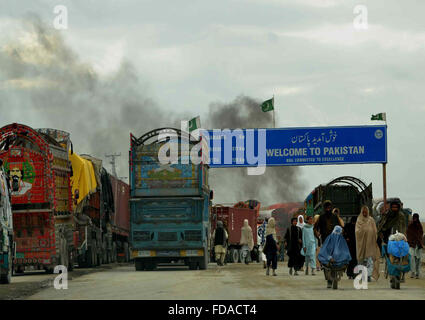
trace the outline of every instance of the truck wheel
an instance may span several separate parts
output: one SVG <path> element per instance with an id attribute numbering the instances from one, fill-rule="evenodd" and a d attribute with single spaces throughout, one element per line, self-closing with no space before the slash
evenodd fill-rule
<path id="1" fill-rule="evenodd" d="M 86 252 L 86 254 L 85 267 L 92 268 L 94 265 L 94 260 L 95 260 L 93 251 L 93 247 L 89 246 Z"/>
<path id="2" fill-rule="evenodd" d="M 189 269 L 192 270 L 197 270 L 198 264 L 199 263 L 190 261 L 189 264 Z"/>
<path id="3" fill-rule="evenodd" d="M 107 244 L 107 240 L 105 236 L 103 236 L 102 239 L 102 260 L 103 264 L 108 264 L 109 262 L 108 255 Z"/>
<path id="4" fill-rule="evenodd" d="M 135 267 L 136 271 L 143 271 L 145 268 L 143 261 L 139 260 L 135 260 Z"/>
<path id="5" fill-rule="evenodd" d="M 10 284 L 11 282 L 11 271 L 9 270 L 7 270 L 7 273 L 3 274 L 1 274 L 0 281 L 1 284 Z"/>
<path id="6" fill-rule="evenodd" d="M 128 242 L 124 242 L 124 247 L 123 245 L 124 251 L 124 256 L 125 262 L 129 262 L 129 246 Z"/>
<path id="7" fill-rule="evenodd" d="M 199 269 L 202 270 L 206 270 L 208 265 L 208 258 L 207 251 L 208 250 L 204 249 L 204 256 L 200 259 L 199 264 Z"/>
<path id="8" fill-rule="evenodd" d="M 53 274 L 54 272 L 54 267 L 47 267 L 45 270 L 47 274 Z"/>
<path id="9" fill-rule="evenodd" d="M 0 279 L 0 283 L 3 284 L 10 284 L 11 282 L 11 277 L 13 268 L 12 263 L 12 258 L 11 251 L 9 248 L 8 257 L 9 262 L 8 264 L 8 268 L 6 272 L 6 273 L 1 274 Z"/>
<path id="10" fill-rule="evenodd" d="M 239 256 L 238 250 L 233 248 L 231 249 L 230 250 L 230 261 L 231 263 L 235 263 L 238 262 Z"/>
<path id="11" fill-rule="evenodd" d="M 155 270 L 157 266 L 155 262 L 147 262 L 145 265 L 145 269 L 148 271 L 153 271 Z"/>

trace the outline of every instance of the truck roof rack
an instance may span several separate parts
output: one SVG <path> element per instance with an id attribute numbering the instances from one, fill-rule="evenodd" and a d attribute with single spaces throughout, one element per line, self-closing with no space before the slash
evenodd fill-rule
<path id="1" fill-rule="evenodd" d="M 158 138 L 156 140 L 150 141 L 152 139 L 159 136 L 161 134 L 167 133 L 171 135 L 171 134 L 175 134 L 176 138 L 180 140 L 185 139 L 183 140 L 187 140 L 191 135 L 191 138 L 188 143 L 195 144 L 199 142 L 194 136 L 189 134 L 188 132 L 184 132 L 179 129 L 167 127 L 163 127 L 165 128 L 161 128 L 155 129 L 143 135 L 139 138 L 134 137 L 136 136 L 131 135 L 131 144 L 136 146 L 152 144 L 164 141 L 167 141 L 165 140 L 159 141 Z"/>

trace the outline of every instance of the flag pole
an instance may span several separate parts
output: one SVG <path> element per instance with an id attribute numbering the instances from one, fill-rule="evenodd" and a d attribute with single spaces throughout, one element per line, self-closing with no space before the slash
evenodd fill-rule
<path id="1" fill-rule="evenodd" d="M 274 93 L 273 95 L 272 101 L 273 109 L 273 128 L 275 128 L 275 112 L 274 97 Z"/>

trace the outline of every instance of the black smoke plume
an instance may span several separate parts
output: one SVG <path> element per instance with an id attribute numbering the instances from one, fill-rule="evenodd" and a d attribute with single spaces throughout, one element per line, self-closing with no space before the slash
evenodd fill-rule
<path id="1" fill-rule="evenodd" d="M 264 175 L 254 176 L 247 175 L 247 168 L 222 168 L 210 170 L 210 185 L 214 190 L 217 202 L 233 203 L 250 199 L 255 199 L 260 201 L 263 205 L 281 202 L 293 202 L 303 200 L 305 195 L 304 188 L 304 184 L 300 177 L 301 175 L 300 168 L 296 167 L 267 167 Z M 210 104 L 208 122 L 209 128 L 223 129 L 250 128 L 268 128 L 272 127 L 272 112 L 262 112 L 259 101 L 247 96 L 239 96 L 233 102 L 227 103 L 214 103 Z"/>

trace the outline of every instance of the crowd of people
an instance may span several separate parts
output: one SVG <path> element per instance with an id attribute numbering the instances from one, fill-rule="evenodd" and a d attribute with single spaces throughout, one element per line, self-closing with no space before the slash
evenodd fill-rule
<path id="1" fill-rule="evenodd" d="M 380 259 L 382 255 L 381 246 L 391 240 L 390 236 L 396 233 L 403 234 L 408 242 L 411 265 L 411 277 L 418 279 L 420 275 L 421 259 L 421 252 L 424 245 L 423 240 L 424 232 L 417 213 L 413 214 L 412 221 L 406 226 L 406 215 L 402 212 L 400 202 L 392 202 L 389 209 L 382 217 L 381 221 L 377 224 L 371 215 L 368 206 L 363 206 L 357 217 L 352 217 L 346 225 L 342 219 L 338 208 L 333 208 L 333 204 L 328 200 L 323 203 L 323 214 L 305 217 L 301 214 L 292 219 L 283 239 L 278 239 L 276 231 L 276 220 L 272 217 L 265 221 L 262 227 L 264 237 L 260 244 L 266 275 L 277 276 L 278 261 L 284 261 L 284 251 L 288 257 L 289 275 L 298 276 L 300 272 L 313 276 L 324 267 L 324 274 L 330 288 L 331 280 L 327 270 L 330 265 L 345 265 L 347 277 L 353 280 L 356 276 L 355 270 L 357 265 L 361 265 L 367 268 L 368 281 L 378 280 Z M 225 264 L 227 232 L 222 222 L 218 221 L 216 230 L 213 235 L 216 260 L 219 266 Z M 254 247 L 253 232 L 246 219 L 241 230 L 240 244 L 242 252 L 242 261 L 248 264 L 250 260 L 250 253 Z"/>

